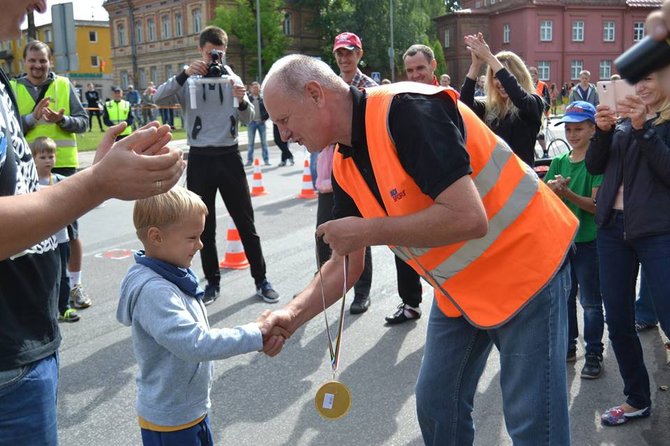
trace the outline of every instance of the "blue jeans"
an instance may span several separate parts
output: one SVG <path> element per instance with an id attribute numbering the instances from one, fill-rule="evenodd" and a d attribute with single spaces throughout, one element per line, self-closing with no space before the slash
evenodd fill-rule
<path id="1" fill-rule="evenodd" d="M 515 446 L 546 445 L 570 445 L 565 356 L 567 352 L 567 323 L 566 306 L 570 285 L 570 267 L 566 264 L 543 290 L 507 323 L 496 329 L 485 330 L 474 327 L 463 318 L 449 318 L 442 313 L 434 302 L 431 310 L 423 359 L 416 387 L 417 414 L 425 445 L 454 446 L 473 445 L 474 425 L 471 415 L 477 384 L 485 367 L 491 349 L 494 343 L 500 352 L 500 377 L 506 426 Z"/>
<path id="2" fill-rule="evenodd" d="M 638 298 L 635 304 L 635 320 L 640 323 L 650 325 L 655 325 L 659 322 L 656 313 L 646 280 L 644 269 L 641 269 L 640 276 L 640 286 Z"/>
<path id="3" fill-rule="evenodd" d="M 604 348 L 602 341 L 604 329 L 604 317 L 598 270 L 598 259 L 596 243 L 592 242 L 576 243 L 576 251 L 571 261 L 571 279 L 572 283 L 568 303 L 568 333 L 570 346 L 576 346 L 578 334 L 576 303 L 576 296 L 579 289 L 580 302 L 583 309 L 584 323 L 584 339 L 586 346 L 586 353 L 602 356 Z"/>
<path id="4" fill-rule="evenodd" d="M 204 420 L 190 428 L 171 432 L 159 432 L 145 429 L 141 429 L 141 433 L 143 446 L 214 446 L 208 415 Z"/>
<path id="5" fill-rule="evenodd" d="M 636 408 L 641 409 L 651 405 L 649 377 L 644 363 L 642 347 L 635 329 L 635 287 L 640 263 L 645 273 L 645 277 L 661 327 L 666 333 L 670 327 L 670 282 L 668 278 L 670 271 L 670 233 L 628 240 L 624 238 L 624 222 L 622 213 L 616 212 L 608 226 L 599 228 L 597 238 L 598 253 L 600 261 L 600 276 L 608 279 L 601 282 L 601 287 L 610 339 L 624 383 L 624 393 L 627 397 L 626 402 Z"/>
<path id="6" fill-rule="evenodd" d="M 248 142 L 247 163 L 250 164 L 252 163 L 254 159 L 253 155 L 254 151 L 255 135 L 256 131 L 258 131 L 261 143 L 263 160 L 265 164 L 269 164 L 269 157 L 267 141 L 266 136 L 266 129 L 265 122 L 251 121 L 248 125 Z"/>
<path id="7" fill-rule="evenodd" d="M 54 446 L 58 445 L 57 432 L 57 418 L 56 411 L 58 376 L 58 355 L 55 353 L 43 359 L 19 368 L 0 372 L 0 446 L 32 445 L 49 446 Z"/>

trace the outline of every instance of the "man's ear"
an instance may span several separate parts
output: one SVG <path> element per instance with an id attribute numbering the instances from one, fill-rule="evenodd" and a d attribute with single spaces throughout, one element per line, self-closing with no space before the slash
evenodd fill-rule
<path id="1" fill-rule="evenodd" d="M 305 85 L 305 89 L 308 99 L 309 100 L 315 102 L 317 106 L 323 105 L 323 101 L 324 97 L 323 90 L 321 86 L 318 82 L 314 81 L 310 81 Z"/>

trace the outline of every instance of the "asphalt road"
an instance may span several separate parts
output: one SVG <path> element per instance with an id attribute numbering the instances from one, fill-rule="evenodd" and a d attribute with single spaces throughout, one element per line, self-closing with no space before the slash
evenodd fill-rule
<path id="1" fill-rule="evenodd" d="M 384 326 L 384 318 L 399 303 L 392 254 L 384 247 L 375 247 L 372 305 L 366 314 L 346 317 L 339 379 L 350 388 L 353 402 L 349 414 L 338 421 L 325 421 L 316 413 L 313 399 L 319 387 L 331 377 L 323 317 L 315 318 L 292 337 L 279 357 L 269 358 L 261 354 L 249 354 L 216 362 L 210 415 L 216 443 L 231 445 L 419 445 L 423 444 L 415 415 L 414 385 L 421 362 L 427 318 L 394 327 Z M 131 203 L 111 200 L 79 220 L 85 251 L 83 281 L 94 302 L 93 307 L 81 311 L 81 322 L 61 325 L 64 339 L 61 350 L 61 376 L 59 398 L 60 444 L 117 446 L 141 444 L 134 407 L 136 364 L 133 356 L 130 331 L 115 320 L 119 284 L 132 262 L 128 251 L 141 248 L 132 228 Z M 315 271 L 313 236 L 317 201 L 295 199 L 302 185 L 302 152 L 296 151 L 296 167 L 263 168 L 263 184 L 270 194 L 253 198 L 257 227 L 263 245 L 269 279 L 281 295 L 280 304 L 268 305 L 254 295 L 254 286 L 248 270 L 223 272 L 222 296 L 208 308 L 211 325 L 224 328 L 252 321 L 266 308 L 279 308 L 308 283 Z M 651 418 L 615 428 L 603 428 L 598 420 L 602 411 L 623 401 L 622 385 L 611 348 L 605 348 L 605 374 L 598 380 L 586 381 L 579 378 L 584 352 L 580 348 L 577 363 L 568 366 L 573 445 L 670 445 L 670 393 L 659 389 L 659 385 L 670 385 L 670 369 L 658 330 L 641 334 L 652 385 L 654 408 Z M 475 403 L 476 445 L 511 445 L 504 426 L 499 378 L 498 356 L 494 350 L 480 382 Z M 225 252 L 225 230 L 228 217 L 221 201 L 217 213 L 220 256 Z M 422 308 L 426 313 L 433 299 L 426 284 Z M 273 166 L 279 162 L 279 149 L 270 149 Z M 328 310 L 331 326 L 335 328 L 337 309 Z M 194 271 L 201 273 L 199 258 L 194 264 Z"/>

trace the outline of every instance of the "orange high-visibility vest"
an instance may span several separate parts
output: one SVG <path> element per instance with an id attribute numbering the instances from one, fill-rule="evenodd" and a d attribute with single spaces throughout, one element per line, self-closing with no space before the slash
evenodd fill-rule
<path id="1" fill-rule="evenodd" d="M 388 129 L 388 114 L 393 96 L 402 93 L 417 93 L 442 96 L 445 100 L 456 102 L 465 126 L 466 149 L 470 157 L 473 181 L 485 207 L 489 228 L 487 235 L 481 238 L 433 248 L 394 246 L 389 247 L 434 287 L 438 306 L 449 317 L 464 315 L 471 324 L 481 328 L 497 327 L 508 321 L 542 290 L 560 269 L 567 255 L 578 226 L 576 217 L 524 162 L 467 107 L 457 100 L 457 93 L 452 90 L 409 82 L 404 82 L 368 89 L 365 116 L 366 137 L 373 170 L 385 209 L 379 204 L 352 160 L 336 152 L 332 169 L 339 184 L 352 198 L 364 218 L 410 215 L 433 205 L 435 201 L 423 193 L 401 164 Z"/>

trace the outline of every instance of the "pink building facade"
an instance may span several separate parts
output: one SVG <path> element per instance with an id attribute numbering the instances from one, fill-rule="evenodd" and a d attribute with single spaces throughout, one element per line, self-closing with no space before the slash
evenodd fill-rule
<path id="1" fill-rule="evenodd" d="M 514 51 L 529 65 L 538 67 L 540 79 L 548 83 L 555 83 L 560 87 L 563 83 L 578 82 L 579 72 L 585 69 L 591 72 L 591 82 L 606 79 L 617 72 L 613 61 L 625 50 L 644 37 L 644 21 L 649 12 L 660 7 L 662 0 L 463 0 L 461 4 L 462 10 L 436 18 L 437 29 L 444 48 L 448 71 L 455 85 L 461 85 L 470 64 L 470 55 L 463 43 L 463 35 L 482 32 L 494 53 L 503 50 Z"/>

